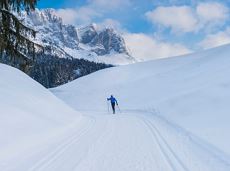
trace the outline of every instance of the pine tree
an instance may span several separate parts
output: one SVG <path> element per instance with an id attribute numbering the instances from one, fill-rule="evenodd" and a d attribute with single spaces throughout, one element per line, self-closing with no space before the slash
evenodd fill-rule
<path id="1" fill-rule="evenodd" d="M 0 0 L 0 62 L 4 55 L 8 57 L 11 63 L 16 65 L 17 64 L 20 69 L 26 72 L 27 69 L 33 59 L 35 54 L 35 50 L 36 46 L 40 47 L 30 40 L 35 37 L 36 32 L 32 29 L 23 24 L 21 20 L 14 14 L 19 13 L 23 10 L 27 12 L 28 12 L 35 9 L 35 6 L 37 2 L 37 0 Z"/>

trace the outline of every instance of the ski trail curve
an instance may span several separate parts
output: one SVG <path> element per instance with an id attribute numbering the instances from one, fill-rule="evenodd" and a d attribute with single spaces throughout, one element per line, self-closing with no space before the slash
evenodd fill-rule
<path id="1" fill-rule="evenodd" d="M 209 150 L 205 148 L 205 144 L 200 145 L 194 141 L 190 134 L 182 130 L 178 129 L 170 123 L 151 113 L 144 111 L 129 111 L 121 114 L 111 115 L 93 113 L 84 115 L 82 121 L 79 125 L 75 125 L 66 131 L 54 144 L 50 143 L 41 153 L 25 157 L 28 161 L 32 157 L 31 161 L 24 164 L 19 162 L 14 164 L 16 167 L 5 167 L 4 171 L 154 171 L 152 170 L 161 171 L 230 171 L 230 165 L 228 160 L 221 160 Z"/>
<path id="2" fill-rule="evenodd" d="M 102 137 L 98 139 L 93 145 L 93 148 L 89 149 L 89 154 L 76 166 L 74 171 L 82 170 L 83 171 L 118 171 L 116 170 L 125 171 L 150 171 L 154 170 L 163 171 L 174 171 L 168 163 L 158 147 L 156 140 L 157 139 L 151 138 L 151 134 L 148 130 L 149 128 L 138 118 L 134 116 L 126 115 L 114 115 L 106 118 L 110 121 L 109 122 L 107 129 Z"/>
<path id="3" fill-rule="evenodd" d="M 62 154 L 69 148 L 74 144 L 81 139 L 81 137 L 85 135 L 94 125 L 96 120 L 91 118 L 85 126 L 79 131 L 75 132 L 63 142 L 54 150 L 49 153 L 43 158 L 30 168 L 29 167 L 28 171 L 38 171 L 43 170 L 53 163 L 57 158 L 61 157 Z"/>
<path id="4" fill-rule="evenodd" d="M 159 132 L 153 124 L 146 119 L 142 119 L 143 123 L 144 122 L 151 132 L 156 140 L 159 147 L 160 147 L 161 151 L 164 155 L 171 167 L 173 171 L 189 171 L 189 170 L 178 157 L 173 151 L 170 147 L 166 141 Z"/>
<path id="5" fill-rule="evenodd" d="M 144 111 L 133 111 L 135 116 L 141 119 L 147 124 L 152 132 L 158 140 L 159 144 L 162 148 L 164 153 L 168 155 L 171 161 L 173 161 L 174 167 L 176 166 L 179 167 L 175 170 L 180 170 L 185 171 L 189 170 L 191 171 L 195 170 L 202 171 L 226 171 L 230 170 L 230 159 L 226 159 L 224 160 L 221 158 L 214 152 L 208 148 L 206 142 L 197 141 L 192 134 L 184 130 L 180 127 L 166 120 L 162 117 L 150 112 Z"/>

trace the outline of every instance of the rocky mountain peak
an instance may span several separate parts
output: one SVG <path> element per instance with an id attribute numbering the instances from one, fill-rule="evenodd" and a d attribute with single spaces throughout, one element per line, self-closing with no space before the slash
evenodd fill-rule
<path id="1" fill-rule="evenodd" d="M 73 25 L 68 25 L 64 24 L 61 18 L 56 15 L 56 11 L 53 9 L 47 9 L 39 10 L 37 9 L 29 14 L 24 13 L 22 17 L 26 23 L 31 27 L 37 30 L 37 36 L 36 41 L 44 46 L 49 51 L 45 53 L 53 53 L 58 56 L 63 57 L 67 56 L 71 56 L 74 58 L 83 58 L 91 61 L 102 62 L 113 64 L 112 58 L 117 58 L 113 55 L 120 55 L 119 58 L 125 58 L 118 61 L 127 61 L 124 63 L 131 63 L 135 61 L 129 54 L 124 41 L 123 37 L 119 34 L 112 28 L 107 28 L 99 30 L 96 24 L 91 24 L 87 26 L 83 27 L 77 28 Z M 109 58 L 105 57 L 109 55 Z"/>
<path id="2" fill-rule="evenodd" d="M 117 53 L 121 54 L 123 53 L 129 55 L 128 51 L 126 47 L 125 42 L 122 36 L 117 33 L 116 32 L 113 28 L 110 28 L 108 27 L 101 30 L 97 30 L 97 26 L 95 24 L 91 24 L 91 25 L 79 29 L 80 42 L 84 44 L 88 44 L 89 46 L 94 47 L 92 50 L 94 52 L 98 55 L 100 55 L 100 56 L 112 53 Z"/>
<path id="3" fill-rule="evenodd" d="M 90 43 L 95 36 L 97 36 L 98 32 L 97 34 L 96 26 L 95 24 L 91 24 L 88 26 L 82 27 L 78 29 L 79 36 L 80 38 L 80 42 L 84 44 L 86 44 Z"/>
<path id="4" fill-rule="evenodd" d="M 35 9 L 36 10 L 31 12 L 27 15 L 25 11 L 22 16 L 27 22 L 28 23 L 33 26 L 39 26 L 49 24 L 62 24 L 62 19 L 56 15 L 56 13 L 54 9 L 45 9 L 41 10 Z"/>

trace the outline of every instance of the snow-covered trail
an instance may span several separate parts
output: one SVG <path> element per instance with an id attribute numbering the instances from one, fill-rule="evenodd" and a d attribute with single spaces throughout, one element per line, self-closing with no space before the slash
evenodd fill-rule
<path id="1" fill-rule="evenodd" d="M 93 113 L 85 115 L 79 125 L 79 123 L 67 130 L 64 134 L 44 148 L 36 151 L 40 152 L 23 159 L 26 163 L 15 160 L 14 167 L 0 167 L 0 170 L 13 171 L 19 170 L 32 171 L 100 171 L 151 171 L 155 170 L 160 171 L 202 171 L 206 170 L 211 171 L 226 171 L 230 170 L 230 161 L 221 154 L 208 148 L 208 144 L 202 142 L 192 135 L 161 117 L 155 114 L 142 111 L 128 111 L 120 114 L 113 115 Z"/>
<path id="2" fill-rule="evenodd" d="M 125 113 L 116 115 L 108 115 L 100 116 L 107 118 L 107 125 L 102 135 L 93 145 L 89 150 L 87 156 L 76 166 L 75 170 L 94 171 L 104 171 L 108 170 L 115 171 L 119 170 L 122 171 L 151 171 L 155 170 L 160 171 L 202 171 L 207 170 L 211 171 L 230 170 L 230 161 L 226 158 L 225 160 L 222 154 L 220 155 L 217 151 L 213 151 L 213 148 L 209 148 L 209 145 L 203 142 L 186 131 L 161 117 L 153 113 L 149 113 L 145 111 L 130 111 Z"/>
<path id="3" fill-rule="evenodd" d="M 99 71 L 49 91 L 24 74 L 15 69 L 1 64 L 0 93 L 0 171 L 139 171 L 230 171 L 229 125 L 230 117 L 229 113 L 230 83 L 229 75 L 230 71 L 230 45 L 221 47 L 191 55 L 153 61 L 131 65 L 111 68 Z M 112 93 L 118 99 L 122 112 L 115 115 L 106 113 L 108 102 L 106 98 Z M 154 109 L 161 112 L 150 112 Z"/>

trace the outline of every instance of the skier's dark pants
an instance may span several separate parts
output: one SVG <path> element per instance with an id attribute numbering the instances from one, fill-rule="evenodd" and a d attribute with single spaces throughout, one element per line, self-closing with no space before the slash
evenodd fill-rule
<path id="1" fill-rule="evenodd" d="M 111 103 L 112 108 L 113 112 L 114 115 L 115 113 L 115 103 Z"/>

